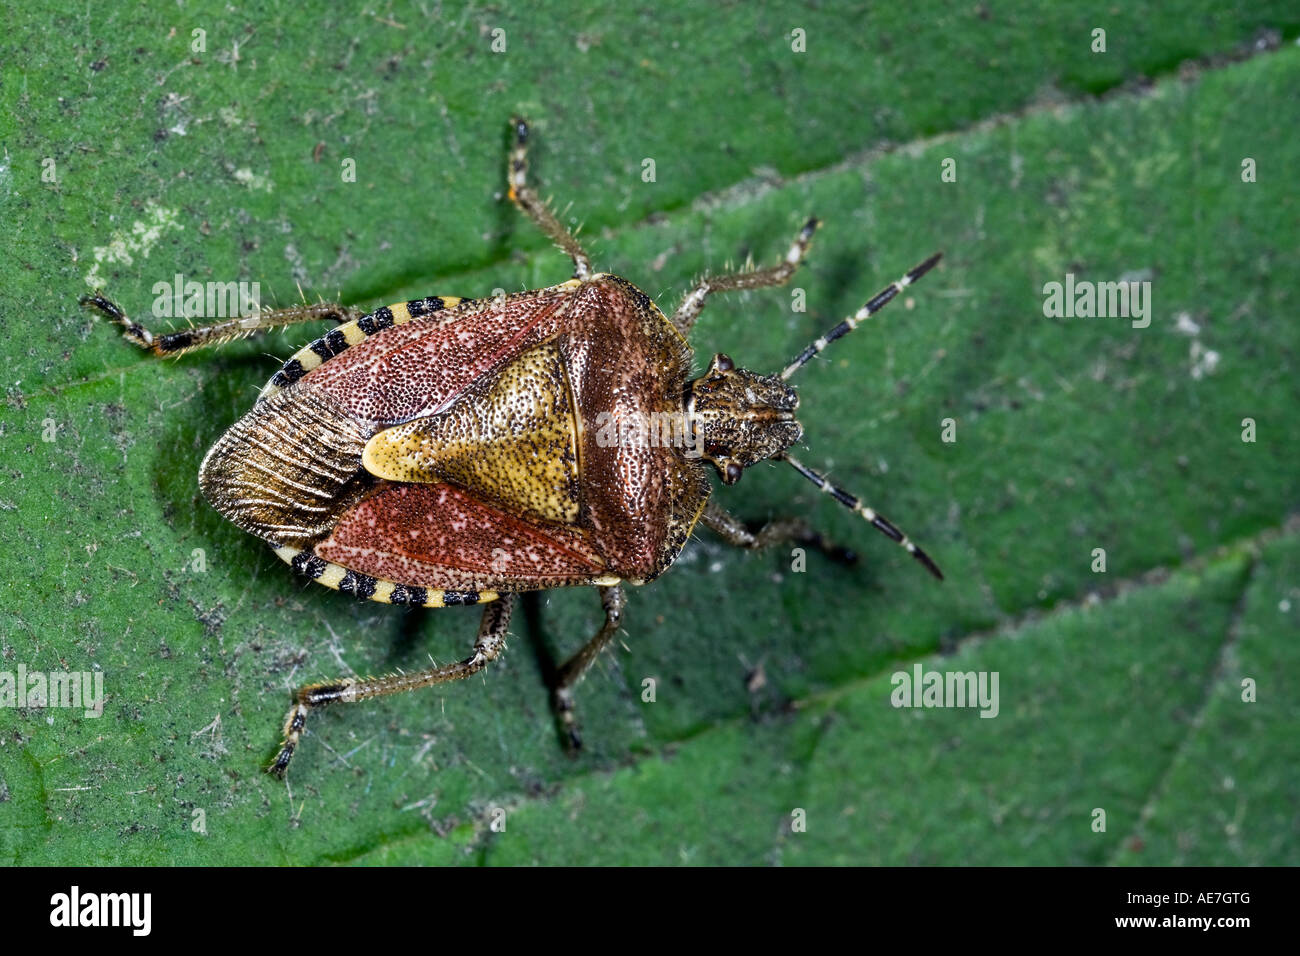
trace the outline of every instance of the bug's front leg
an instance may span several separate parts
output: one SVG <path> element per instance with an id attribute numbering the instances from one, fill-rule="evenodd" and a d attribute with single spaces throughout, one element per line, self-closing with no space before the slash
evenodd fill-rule
<path id="1" fill-rule="evenodd" d="M 711 275 L 701 279 L 686 296 L 671 317 L 671 322 L 684 337 L 688 335 L 703 309 L 708 295 L 718 292 L 778 286 L 785 284 L 794 275 L 808 250 L 814 233 L 820 226 L 820 221 L 813 217 L 807 221 L 781 263 L 767 268 L 721 275 Z"/>
<path id="2" fill-rule="evenodd" d="M 564 250 L 574 262 L 574 278 L 585 280 L 591 275 L 590 257 L 570 230 L 562 224 L 549 207 L 527 183 L 527 147 L 529 132 L 528 124 L 521 117 L 512 120 L 514 143 L 509 159 L 508 182 L 508 198 L 530 218 L 544 234 Z"/>
<path id="3" fill-rule="evenodd" d="M 599 654 L 617 633 L 626 601 L 625 595 L 620 585 L 599 588 L 605 617 L 604 623 L 595 636 L 581 649 L 559 668 L 555 675 L 552 691 L 552 703 L 565 743 L 572 751 L 581 747 L 581 737 L 578 731 L 573 699 L 573 690 L 589 669 Z"/>
<path id="4" fill-rule="evenodd" d="M 225 343 L 257 332 L 298 323 L 320 320 L 331 320 L 342 323 L 360 318 L 363 313 L 360 309 L 331 303 L 307 304 L 279 309 L 255 312 L 247 316 L 222 320 L 208 324 L 155 335 L 139 323 L 129 318 L 120 307 L 97 292 L 80 298 L 80 303 L 85 307 L 93 308 L 124 328 L 124 338 L 158 356 L 178 355 L 197 348 Z"/>
<path id="5" fill-rule="evenodd" d="M 700 521 L 730 544 L 750 550 L 759 550 L 773 545 L 790 543 L 806 545 L 821 551 L 831 558 L 842 563 L 850 564 L 858 560 L 854 551 L 829 542 L 800 518 L 775 519 L 767 524 L 757 533 L 749 531 L 741 521 L 720 507 L 709 502 L 701 516 Z"/>
<path id="6" fill-rule="evenodd" d="M 308 714 L 313 710 L 335 702 L 357 702 L 375 697 L 400 693 L 468 677 L 477 672 L 499 656 L 504 649 L 513 605 L 514 594 L 502 594 L 499 600 L 486 606 L 472 654 L 460 662 L 411 673 L 391 674 L 381 678 L 349 679 L 305 686 L 295 692 L 295 701 L 286 718 L 282 747 L 267 772 L 283 777 L 300 740 Z"/>

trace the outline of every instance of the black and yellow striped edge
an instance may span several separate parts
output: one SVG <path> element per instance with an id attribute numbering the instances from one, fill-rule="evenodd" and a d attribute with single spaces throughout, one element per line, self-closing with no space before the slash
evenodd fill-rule
<path id="1" fill-rule="evenodd" d="M 369 337 L 388 328 L 405 324 L 416 319 L 484 301 L 450 296 L 432 296 L 381 307 L 357 320 L 342 324 L 301 349 L 288 359 L 263 388 L 259 396 L 259 401 L 267 398 L 296 381 L 325 362 Z M 580 280 L 572 279 L 558 285 L 535 291 L 515 293 L 505 298 L 510 299 L 520 296 L 575 288 L 583 284 Z"/>
<path id="2" fill-rule="evenodd" d="M 291 566 L 293 570 L 327 587 L 355 597 L 388 604 L 430 607 L 465 606 L 491 602 L 500 597 L 496 591 L 454 591 L 399 584 L 353 571 L 323 559 L 307 551 L 291 547 L 275 547 L 275 554 Z"/>
<path id="3" fill-rule="evenodd" d="M 454 297 L 432 296 L 381 307 L 357 320 L 342 324 L 304 347 L 291 356 L 268 382 L 259 395 L 259 400 L 265 399 L 299 379 L 328 360 L 379 332 L 431 314 L 454 309 L 463 303 L 475 301 Z"/>
<path id="4" fill-rule="evenodd" d="M 445 590 L 401 584 L 353 571 L 342 566 L 325 560 L 309 551 L 287 546 L 274 547 L 275 554 L 295 571 L 322 585 L 357 598 L 395 605 L 434 607 L 467 606 L 492 602 L 500 597 L 500 592 L 488 590 Z M 640 581 L 626 581 L 616 575 L 602 575 L 573 584 L 609 587 L 622 583 L 640 584 Z"/>

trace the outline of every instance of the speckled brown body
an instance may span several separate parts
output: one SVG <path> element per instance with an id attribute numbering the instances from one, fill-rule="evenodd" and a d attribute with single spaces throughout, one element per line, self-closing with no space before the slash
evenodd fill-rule
<path id="1" fill-rule="evenodd" d="M 212 504 L 235 523 L 280 548 L 291 549 L 352 572 L 352 590 L 367 577 L 426 592 L 478 594 L 653 579 L 674 561 L 706 503 L 710 488 L 702 461 L 677 444 L 607 441 L 602 424 L 682 414 L 691 362 L 688 345 L 646 295 L 624 279 L 604 274 L 494 300 L 462 300 L 430 310 L 428 299 L 389 306 L 331 334 L 290 359 L 252 410 L 217 442 L 200 469 L 200 485 Z M 329 351 L 319 365 L 298 375 L 305 361 Z"/>

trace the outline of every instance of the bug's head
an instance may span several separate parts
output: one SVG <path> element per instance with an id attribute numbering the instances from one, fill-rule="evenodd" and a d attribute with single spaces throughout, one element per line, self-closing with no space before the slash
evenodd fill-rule
<path id="1" fill-rule="evenodd" d="M 704 374 L 690 383 L 687 396 L 687 411 L 695 426 L 700 455 L 716 467 L 723 482 L 731 486 L 740 480 L 744 468 L 775 456 L 803 439 L 803 428 L 793 417 L 800 401 L 795 391 L 776 376 L 766 376 L 736 368 L 731 358 L 717 353 Z"/>

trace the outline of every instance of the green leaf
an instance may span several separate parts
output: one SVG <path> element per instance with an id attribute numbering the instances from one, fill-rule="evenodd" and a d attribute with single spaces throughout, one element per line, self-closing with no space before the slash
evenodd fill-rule
<path id="1" fill-rule="evenodd" d="M 611 5 L 575 21 L 565 5 L 360 13 L 266 7 L 16 11 L 0 50 L 0 207 L 5 223 L 0 331 L 9 345 L 0 451 L 0 671 L 102 671 L 107 697 L 102 718 L 63 708 L 0 708 L 0 861 L 34 863 L 831 863 L 1297 863 L 1297 568 L 1300 454 L 1288 428 L 1300 403 L 1296 102 L 1300 23 L 1291 5 L 1203 3 L 1094 9 L 917 6 L 867 15 L 845 6 Z M 949 580 L 939 587 L 902 552 L 783 466 L 756 467 L 717 500 L 749 522 L 798 513 L 862 556 L 849 568 L 811 552 L 801 573 L 787 551 L 741 554 L 702 530 L 666 577 L 630 594 L 623 636 L 579 688 L 585 752 L 565 757 L 550 718 L 540 659 L 572 653 L 600 624 L 591 593 L 550 591 L 524 603 L 505 658 L 466 684 L 334 709 L 314 718 L 286 786 L 264 775 L 293 686 L 463 656 L 478 625 L 474 611 L 408 612 L 353 600 L 295 578 L 265 547 L 220 519 L 197 493 L 197 462 L 287 354 L 324 328 L 305 327 L 164 363 L 140 354 L 75 304 L 90 279 L 148 324 L 157 282 L 257 280 L 267 305 L 323 296 L 370 306 L 426 294 L 480 295 L 561 281 L 568 265 L 501 197 L 507 117 L 518 111 L 535 122 L 535 178 L 583 228 L 598 267 L 628 276 L 669 310 L 699 273 L 777 260 L 809 212 L 827 220 L 798 279 L 808 311 L 792 311 L 791 288 L 713 299 L 694 334 L 698 366 L 722 349 L 755 371 L 773 371 L 917 261 L 941 248 L 942 266 L 798 375 L 808 447 L 798 455 L 895 520 L 940 561 Z M 999 672 L 999 714 L 890 707 L 895 673 L 925 670 Z M 1149 279 L 1152 322 L 1044 315 L 1045 283 Z"/>

